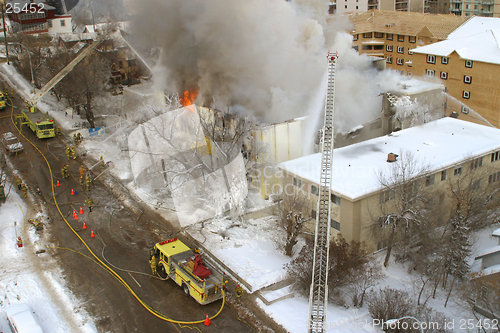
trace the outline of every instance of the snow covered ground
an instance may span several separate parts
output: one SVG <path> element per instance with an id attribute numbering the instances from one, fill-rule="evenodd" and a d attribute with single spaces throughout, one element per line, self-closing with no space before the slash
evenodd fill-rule
<path id="1" fill-rule="evenodd" d="M 2 257 L 0 265 L 0 332 L 10 332 L 6 314 L 7 309 L 12 305 L 18 303 L 25 303 L 34 311 L 34 315 L 42 328 L 46 332 L 79 332 L 86 333 L 97 332 L 92 320 L 80 306 L 78 301 L 65 286 L 63 277 L 55 261 L 45 252 L 45 248 L 35 244 L 43 235 L 44 231 L 36 232 L 31 224 L 27 223 L 26 213 L 27 208 L 24 202 L 13 189 L 9 195 L 6 202 L 0 205 L 0 246 Z M 22 237 L 23 247 L 19 248 L 15 245 L 18 236 Z"/>
<path id="2" fill-rule="evenodd" d="M 79 303 L 64 286 L 64 283 L 56 268 L 45 270 L 43 274 L 36 275 L 29 267 L 35 262 L 50 262 L 50 257 L 45 254 L 36 255 L 30 250 L 28 241 L 24 249 L 15 249 L 16 232 L 21 232 L 21 226 L 14 228 L 14 221 L 21 223 L 24 219 L 22 213 L 26 208 L 17 194 L 12 193 L 7 203 L 0 206 L 1 234 L 0 245 L 7 260 L 3 260 L 0 289 L 5 296 L 1 303 L 0 328 L 6 331 L 5 309 L 10 302 L 26 302 L 32 307 L 43 328 L 48 332 L 95 332 L 95 327 L 89 320 L 84 312 L 79 309 Z M 265 214 L 256 216 L 240 221 L 232 221 L 228 218 L 222 217 L 203 223 L 198 223 L 186 229 L 190 233 L 234 271 L 248 282 L 254 291 L 285 279 L 285 266 L 291 259 L 281 254 L 275 247 L 276 240 L 281 234 L 273 222 L 273 218 Z M 109 170 L 131 190 L 167 218 L 172 218 L 175 214 L 163 208 L 161 203 L 144 191 L 134 186 L 128 151 L 124 151 L 123 134 L 137 126 L 132 123 L 117 117 L 117 126 L 102 137 L 90 139 L 86 130 L 80 130 L 84 136 L 83 146 L 86 150 L 87 154 L 97 159 L 102 154 L 106 161 L 112 161 L 113 168 Z M 267 306 L 258 299 L 259 305 L 272 317 L 292 333 L 304 332 L 309 309 L 308 300 L 302 297 L 296 296 Z M 346 309 L 329 305 L 327 317 L 327 332 L 380 332 L 379 328 L 374 328 L 367 309 Z M 47 95 L 38 105 L 44 111 L 48 111 L 69 135 L 78 130 L 72 125 L 81 120 L 64 113 L 64 105 L 57 102 L 53 96 Z M 379 287 L 389 286 L 413 293 L 413 278 L 407 272 L 404 266 L 392 263 L 385 272 L 386 278 L 381 281 Z M 460 305 L 452 302 L 444 309 L 444 295 L 438 295 L 437 299 L 429 301 L 430 306 L 454 320 L 473 318 Z M 30 91 L 30 85 L 16 73 L 11 66 L 3 65 L 0 69 L 0 73 L 17 86 L 17 90 L 28 99 Z M 491 233 L 498 225 L 478 234 L 473 253 L 479 253 L 489 246 L 497 245 L 497 240 L 491 237 Z M 250 198 L 252 212 L 270 205 L 265 202 L 254 196 Z M 33 230 L 27 228 L 28 240 L 35 241 L 38 236 Z M 140 96 L 153 96 L 141 90 Z M 383 253 L 379 253 L 378 261 L 383 259 Z M 275 291 L 277 295 L 285 291 Z M 479 267 L 476 261 L 474 268 Z"/>

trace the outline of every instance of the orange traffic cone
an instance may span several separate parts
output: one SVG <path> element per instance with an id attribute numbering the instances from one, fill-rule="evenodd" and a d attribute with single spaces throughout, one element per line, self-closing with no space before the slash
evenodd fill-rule
<path id="1" fill-rule="evenodd" d="M 57 180 L 56 185 L 57 187 L 61 186 L 59 180 Z"/>
<path id="2" fill-rule="evenodd" d="M 79 215 L 75 214 L 73 216 L 75 220 L 78 220 L 78 216 Z"/>
<path id="3" fill-rule="evenodd" d="M 80 215 L 84 214 L 83 208 L 81 206 L 80 209 L 79 215 L 80 213 Z"/>
<path id="4" fill-rule="evenodd" d="M 71 195 L 75 195 L 74 189 L 72 187 L 71 191 Z"/>
<path id="5" fill-rule="evenodd" d="M 85 230 L 87 229 L 87 226 L 85 222 L 83 222 L 83 225 L 82 229 Z"/>
<path id="6" fill-rule="evenodd" d="M 211 322 L 207 313 L 206 318 L 204 324 L 206 326 L 210 326 Z"/>
<path id="7" fill-rule="evenodd" d="M 91 238 L 95 237 L 95 235 L 93 231 L 94 230 L 91 230 L 91 234 L 90 237 L 93 237 Z"/>

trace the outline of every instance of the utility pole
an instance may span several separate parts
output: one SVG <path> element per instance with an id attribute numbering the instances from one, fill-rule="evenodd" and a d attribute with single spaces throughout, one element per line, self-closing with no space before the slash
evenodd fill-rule
<path id="1" fill-rule="evenodd" d="M 9 59 L 8 48 L 8 44 L 7 37 L 6 33 L 7 29 L 5 21 L 5 3 L 3 0 L 1 4 L 2 15 L 2 19 L 4 30 L 4 39 L 6 54 L 7 60 L 7 64 L 10 65 Z"/>

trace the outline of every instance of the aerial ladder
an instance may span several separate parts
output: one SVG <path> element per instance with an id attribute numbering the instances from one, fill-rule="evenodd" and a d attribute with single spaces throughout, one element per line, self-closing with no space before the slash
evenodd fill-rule
<path id="1" fill-rule="evenodd" d="M 325 325 L 328 295 L 327 283 L 328 273 L 329 249 L 331 210 L 331 181 L 332 163 L 334 143 L 334 111 L 335 89 L 335 80 L 336 64 L 338 55 L 329 52 L 327 57 L 328 61 L 328 76 L 325 105 L 324 125 L 322 130 L 321 159 L 321 173 L 319 188 L 319 194 L 317 206 L 314 253 L 312 279 L 309 298 L 309 306 L 308 333 L 314 333 L 325 332 Z"/>

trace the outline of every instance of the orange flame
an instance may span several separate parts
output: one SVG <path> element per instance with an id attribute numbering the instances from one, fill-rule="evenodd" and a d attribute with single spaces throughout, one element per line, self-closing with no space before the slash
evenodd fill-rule
<path id="1" fill-rule="evenodd" d="M 184 91 L 183 96 L 180 100 L 181 105 L 185 107 L 186 106 L 192 105 L 198 94 L 198 92 L 194 91 Z"/>

